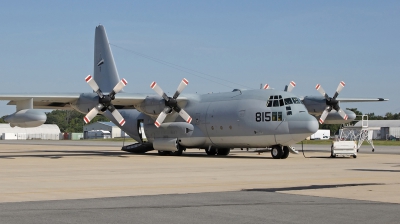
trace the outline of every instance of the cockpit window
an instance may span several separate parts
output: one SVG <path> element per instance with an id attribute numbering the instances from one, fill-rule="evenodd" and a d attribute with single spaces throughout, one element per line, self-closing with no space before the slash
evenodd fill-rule
<path id="1" fill-rule="evenodd" d="M 284 106 L 285 104 L 284 105 L 284 101 L 285 100 L 281 99 L 279 101 L 280 106 Z"/>
<path id="2" fill-rule="evenodd" d="M 279 107 L 279 101 L 278 100 L 274 100 L 273 103 L 273 107 Z"/>
<path id="3" fill-rule="evenodd" d="M 276 95 L 275 94 L 274 99 L 278 99 L 278 95 Z"/>
<path id="4" fill-rule="evenodd" d="M 292 98 L 285 98 L 284 100 L 286 105 L 293 104 Z"/>
<path id="5" fill-rule="evenodd" d="M 292 98 L 295 105 L 296 104 L 301 104 L 301 101 L 297 98 L 293 97 L 295 98 Z"/>
<path id="6" fill-rule="evenodd" d="M 267 105 L 267 107 L 272 107 L 272 104 L 273 100 L 268 100 Z"/>

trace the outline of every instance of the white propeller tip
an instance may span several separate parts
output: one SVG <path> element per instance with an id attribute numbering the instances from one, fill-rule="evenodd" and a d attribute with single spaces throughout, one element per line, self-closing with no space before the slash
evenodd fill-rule
<path id="1" fill-rule="evenodd" d="M 126 123 L 124 119 L 120 121 L 119 124 L 122 126 Z"/>
<path id="2" fill-rule="evenodd" d="M 315 88 L 318 90 L 320 88 L 320 84 L 317 84 Z"/>
<path id="3" fill-rule="evenodd" d="M 150 86 L 152 89 L 156 86 L 156 82 L 152 82 Z"/>
<path id="4" fill-rule="evenodd" d="M 344 88 L 345 84 L 342 80 L 340 83 Z"/>
<path id="5" fill-rule="evenodd" d="M 324 120 L 320 119 L 319 118 L 319 123 L 322 124 L 324 123 Z"/>
<path id="6" fill-rule="evenodd" d="M 187 123 L 191 123 L 192 119 L 190 116 L 186 121 Z"/>
<path id="7" fill-rule="evenodd" d="M 92 78 L 91 74 L 90 76 L 89 74 L 85 79 L 86 82 L 89 82 Z"/>
<path id="8" fill-rule="evenodd" d="M 85 115 L 84 120 L 87 125 L 90 121 Z"/>
<path id="9" fill-rule="evenodd" d="M 121 80 L 125 87 L 128 83 L 124 78 Z"/>
<path id="10" fill-rule="evenodd" d="M 296 85 L 297 84 L 293 81 L 291 81 L 290 83 L 294 88 Z"/>
<path id="11" fill-rule="evenodd" d="M 269 85 L 267 84 L 265 85 L 264 85 L 263 89 L 268 89 L 269 87 Z"/>
<path id="12" fill-rule="evenodd" d="M 154 123 L 157 128 L 161 127 L 160 126 L 160 123 L 156 121 L 154 122 L 156 123 Z"/>

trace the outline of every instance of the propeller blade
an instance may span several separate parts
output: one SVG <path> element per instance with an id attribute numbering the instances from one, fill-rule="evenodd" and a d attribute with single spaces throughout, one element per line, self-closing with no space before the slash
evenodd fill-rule
<path id="1" fill-rule="evenodd" d="M 297 84 L 293 81 L 291 81 L 288 87 L 287 92 L 291 92 L 294 88 L 296 85 Z"/>
<path id="2" fill-rule="evenodd" d="M 95 107 L 90 111 L 88 112 L 84 118 L 84 120 L 86 124 L 88 123 L 96 116 L 103 106 L 100 103 L 99 105 Z"/>
<path id="3" fill-rule="evenodd" d="M 113 89 L 114 93 L 115 94 L 121 91 L 128 83 L 124 78 L 123 79 L 122 78 Z"/>
<path id="4" fill-rule="evenodd" d="M 317 84 L 316 87 L 317 91 L 321 93 L 321 95 L 323 95 L 327 100 L 329 98 L 325 91 L 320 84 Z"/>
<path id="5" fill-rule="evenodd" d="M 162 87 L 158 86 L 156 82 L 152 82 L 150 86 L 157 94 L 164 98 L 164 100 L 168 101 L 169 100 L 168 97 L 161 88 Z"/>
<path id="6" fill-rule="evenodd" d="M 179 85 L 176 92 L 175 93 L 173 97 L 175 99 L 178 97 L 183 90 L 188 84 L 189 83 L 187 79 L 184 78 Z"/>
<path id="7" fill-rule="evenodd" d="M 165 108 L 159 115 L 156 120 L 154 124 L 155 124 L 156 127 L 159 128 L 161 124 L 162 124 L 165 119 L 167 115 L 166 111 L 165 113 Z"/>
<path id="8" fill-rule="evenodd" d="M 100 98 L 103 98 L 103 94 L 96 82 L 91 75 L 88 75 L 85 79 L 85 80 L 94 91 L 95 92 L 99 95 Z"/>
<path id="9" fill-rule="evenodd" d="M 333 97 L 335 100 L 336 98 L 342 90 L 344 88 L 345 84 L 343 81 L 341 81 L 338 86 L 336 91 Z"/>
<path id="10" fill-rule="evenodd" d="M 327 109 L 325 110 L 324 111 L 321 115 L 319 121 L 320 124 L 323 124 L 324 122 L 324 121 L 328 115 L 329 113 Z"/>
<path id="11" fill-rule="evenodd" d="M 348 119 L 348 115 L 342 110 L 340 109 L 337 111 L 344 120 L 347 120 Z"/>
<path id="12" fill-rule="evenodd" d="M 113 116 L 122 127 L 125 123 L 125 120 L 124 119 L 117 109 L 114 108 L 116 107 L 113 107 L 114 109 L 111 113 Z"/>
<path id="13" fill-rule="evenodd" d="M 191 117 L 185 110 L 181 109 L 179 112 L 179 114 L 187 123 L 191 123 L 192 119 Z"/>
<path id="14" fill-rule="evenodd" d="M 265 84 L 263 88 L 264 89 L 270 89 L 270 86 L 267 84 Z"/>

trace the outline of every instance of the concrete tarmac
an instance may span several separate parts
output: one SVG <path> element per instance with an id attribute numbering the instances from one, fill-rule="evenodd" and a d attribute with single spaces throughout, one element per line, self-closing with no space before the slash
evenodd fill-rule
<path id="1" fill-rule="evenodd" d="M 398 223 L 400 219 L 400 161 L 400 147 L 377 147 L 373 154 L 368 147 L 362 148 L 357 158 L 329 158 L 329 146 L 304 146 L 306 158 L 301 154 L 291 154 L 286 160 L 273 160 L 269 153 L 258 153 L 236 150 L 226 157 L 205 155 L 204 151 L 190 150 L 181 157 L 159 156 L 154 151 L 141 155 L 130 154 L 119 150 L 122 143 L 113 143 L 104 147 L 103 142 L 39 141 L 12 142 L 0 141 L 0 223 L 192 223 L 263 223 L 267 222 L 282 223 L 352 223 L 356 222 L 371 223 Z"/>

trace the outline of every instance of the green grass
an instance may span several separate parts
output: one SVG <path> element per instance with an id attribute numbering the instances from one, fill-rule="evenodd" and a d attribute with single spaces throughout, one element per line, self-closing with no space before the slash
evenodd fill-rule
<path id="1" fill-rule="evenodd" d="M 373 143 L 374 145 L 379 146 L 400 146 L 400 141 L 394 141 L 378 140 L 374 140 Z M 332 141 L 333 140 L 305 140 L 304 139 L 303 144 L 323 145 L 331 145 Z M 363 145 L 369 145 L 369 144 L 366 140 L 365 142 L 364 140 Z M 301 144 L 301 142 L 297 143 L 300 144 Z"/>

